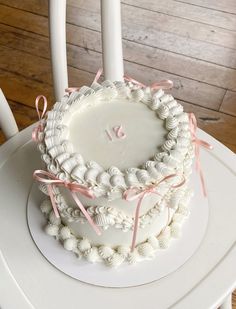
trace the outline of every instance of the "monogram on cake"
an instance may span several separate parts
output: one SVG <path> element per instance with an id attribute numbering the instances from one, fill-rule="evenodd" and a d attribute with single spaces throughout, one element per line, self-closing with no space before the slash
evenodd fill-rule
<path id="1" fill-rule="evenodd" d="M 45 167 L 44 171 L 36 170 L 34 176 L 40 183 L 40 189 L 48 196 L 40 206 L 47 219 L 46 232 L 61 241 L 65 249 L 72 251 L 79 257 L 84 257 L 90 262 L 103 262 L 109 266 L 117 267 L 124 262 L 132 264 L 139 261 L 156 257 L 156 251 L 168 248 L 171 238 L 180 237 L 182 223 L 189 214 L 189 203 L 192 193 L 189 182 L 194 154 L 194 147 L 190 127 L 189 115 L 183 111 L 183 107 L 169 94 L 164 93 L 161 83 L 153 87 L 147 87 L 131 79 L 131 81 L 118 82 L 105 81 L 100 84 L 96 81 L 89 87 L 85 86 L 66 95 L 49 110 L 36 133 L 38 145 Z"/>

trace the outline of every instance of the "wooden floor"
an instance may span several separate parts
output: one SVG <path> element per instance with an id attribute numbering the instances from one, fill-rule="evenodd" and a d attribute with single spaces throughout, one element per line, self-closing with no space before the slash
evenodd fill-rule
<path id="1" fill-rule="evenodd" d="M 172 93 L 185 107 L 186 111 L 193 111 L 197 116 L 199 126 L 219 140 L 236 153 L 236 0 L 224 0 L 220 1 L 208 0 L 123 0 L 122 5 L 124 58 L 126 73 L 147 84 L 162 79 L 172 79 L 175 85 Z M 0 86 L 3 90 L 11 106 L 20 129 L 22 129 L 37 120 L 34 104 L 35 97 L 39 94 L 43 94 L 48 97 L 50 104 L 54 103 L 51 73 L 48 32 L 48 0 L 0 0 Z M 68 0 L 67 13 L 67 48 L 70 86 L 80 86 L 84 84 L 90 84 L 96 71 L 102 65 L 101 54 L 100 13 L 99 0 Z M 5 141 L 0 130 L 0 144 Z M 234 308 L 236 309 L 236 296 Z"/>

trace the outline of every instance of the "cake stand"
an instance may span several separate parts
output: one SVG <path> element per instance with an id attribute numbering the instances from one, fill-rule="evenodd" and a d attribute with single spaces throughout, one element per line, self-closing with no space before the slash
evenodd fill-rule
<path id="1" fill-rule="evenodd" d="M 35 158 L 36 147 L 30 140 L 32 127 L 29 127 L 0 147 L 0 309 L 22 309 L 35 308 L 44 309 L 61 308 L 74 309 L 82 306 L 87 309 L 94 308 L 132 308 L 165 309 L 169 308 L 180 309 L 201 309 L 216 308 L 224 302 L 223 308 L 230 308 L 230 304 L 225 300 L 236 287 L 236 227 L 235 223 L 236 213 L 236 158 L 232 152 L 203 131 L 198 131 L 199 137 L 209 142 L 215 147 L 211 153 L 202 150 L 201 158 L 208 190 L 209 206 L 210 206 L 208 226 L 205 236 L 199 248 L 189 260 L 181 267 L 167 276 L 149 284 L 130 288 L 104 288 L 83 283 L 64 274 L 50 264 L 38 250 L 30 235 L 27 223 L 26 207 L 28 195 L 32 184 L 32 171 L 37 168 Z"/>

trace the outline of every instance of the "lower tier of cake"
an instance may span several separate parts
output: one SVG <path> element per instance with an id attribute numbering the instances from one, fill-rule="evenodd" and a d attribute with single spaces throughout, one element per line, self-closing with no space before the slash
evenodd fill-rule
<path id="1" fill-rule="evenodd" d="M 134 231 L 134 218 L 126 219 L 127 223 L 126 229 L 124 224 L 125 218 L 114 216 L 117 220 L 116 224 L 108 220 L 109 216 L 100 216 L 100 222 L 97 218 L 96 222 L 101 228 L 102 232 L 100 236 L 96 234 L 88 223 L 78 210 L 68 207 L 66 208 L 70 216 L 64 214 L 60 211 L 61 217 L 56 219 L 49 197 L 42 202 L 40 207 L 47 220 L 47 224 L 45 228 L 46 233 L 54 237 L 61 242 L 65 249 L 74 252 L 79 258 L 83 257 L 92 263 L 99 262 L 104 262 L 107 266 L 116 267 L 125 262 L 132 264 L 145 259 L 154 258 L 157 251 L 168 248 L 172 238 L 178 238 L 181 234 L 181 227 L 189 212 L 189 204 L 192 194 L 191 190 L 186 187 L 178 201 L 178 205 L 174 209 L 169 207 L 164 207 L 160 202 L 159 207 L 152 207 L 150 211 L 153 210 L 153 217 L 150 221 L 150 216 L 146 216 L 146 223 L 145 220 L 145 215 L 139 218 L 139 226 L 137 230 L 137 237 L 134 250 L 131 250 L 131 244 Z M 94 210 L 89 212 L 93 219 L 98 215 L 95 208 L 90 208 Z M 71 214 L 74 210 L 74 215 Z M 107 219 L 107 224 L 104 223 Z"/>

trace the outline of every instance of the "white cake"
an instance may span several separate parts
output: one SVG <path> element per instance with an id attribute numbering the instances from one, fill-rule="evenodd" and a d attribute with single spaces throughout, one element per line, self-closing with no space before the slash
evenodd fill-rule
<path id="1" fill-rule="evenodd" d="M 78 257 L 82 256 L 92 263 L 101 261 L 110 266 L 117 266 L 124 262 L 132 263 L 156 256 L 155 252 L 168 247 L 171 239 L 179 236 L 182 223 L 189 213 L 188 206 L 191 194 L 188 182 L 192 170 L 193 150 L 192 137 L 190 132 L 188 114 L 183 112 L 183 107 L 169 94 L 164 94 L 162 88 L 156 91 L 149 88 L 143 88 L 129 82 L 115 82 L 105 81 L 101 84 L 94 82 L 91 87 L 84 87 L 62 98 L 61 102 L 56 102 L 52 110 L 47 113 L 43 130 L 39 135 L 38 147 L 42 155 L 42 159 L 47 166 L 43 168 L 59 179 L 63 180 L 64 184 L 53 186 L 54 197 L 60 217 L 56 218 L 49 197 L 42 202 L 41 209 L 48 221 L 45 231 L 60 240 L 66 249 L 75 252 Z M 89 198 L 79 192 L 75 193 L 98 229 L 102 232 L 100 236 L 96 233 L 76 203 L 67 183 L 79 185 L 92 192 L 94 198 Z M 47 195 L 48 191 L 46 184 L 40 184 L 40 189 Z M 135 231 L 135 221 L 138 227 Z"/>

